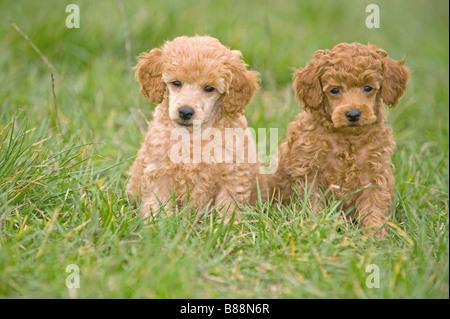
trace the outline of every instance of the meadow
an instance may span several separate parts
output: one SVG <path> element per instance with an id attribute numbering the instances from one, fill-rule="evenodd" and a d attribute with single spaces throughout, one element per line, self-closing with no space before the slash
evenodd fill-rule
<path id="1" fill-rule="evenodd" d="M 449 2 L 444 0 L 310 1 L 279 0 L 177 1 L 23 1 L 0 1 L 0 298 L 449 298 L 449 30 Z M 281 140 L 288 125 L 301 110 L 291 88 L 293 69 L 303 67 L 316 50 L 330 48 L 341 42 L 373 43 L 397 60 L 406 57 L 406 64 L 412 71 L 407 90 L 396 109 L 387 110 L 388 124 L 393 128 L 397 147 L 394 157 L 396 187 L 388 238 L 376 241 L 363 235 L 362 230 L 344 222 L 333 201 L 321 214 L 309 211 L 301 200 L 286 207 L 271 207 L 266 203 L 247 209 L 239 223 L 224 225 L 215 212 L 199 219 L 186 208 L 171 217 L 158 216 L 146 224 L 124 196 L 128 170 L 141 143 L 154 107 L 140 93 L 133 69 L 138 55 L 179 35 L 212 35 L 231 48 L 240 50 L 250 68 L 261 73 L 261 87 L 244 112 L 252 128 L 277 128 Z M 366 28 L 366 6 L 374 2 L 380 7 L 380 28 Z M 80 28 L 68 28 L 66 5 L 76 3 L 80 10 Z M 72 273 L 66 271 L 69 264 L 78 266 L 80 288 L 67 289 L 66 281 Z M 369 286 L 372 264 L 379 269 L 379 288 Z"/>

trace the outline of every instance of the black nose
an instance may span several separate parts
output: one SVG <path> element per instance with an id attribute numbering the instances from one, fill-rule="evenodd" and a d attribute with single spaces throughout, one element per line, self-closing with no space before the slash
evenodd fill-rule
<path id="1" fill-rule="evenodd" d="M 361 115 L 360 111 L 358 110 L 351 110 L 347 112 L 345 116 L 346 116 L 347 120 L 351 122 L 355 122 L 359 120 Z"/>
<path id="2" fill-rule="evenodd" d="M 186 106 L 181 106 L 178 111 L 180 119 L 187 120 L 191 119 L 194 114 L 194 110 L 190 107 Z"/>

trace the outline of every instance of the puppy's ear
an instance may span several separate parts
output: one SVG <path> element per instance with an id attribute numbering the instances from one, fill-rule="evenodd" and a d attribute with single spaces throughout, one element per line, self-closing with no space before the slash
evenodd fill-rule
<path id="1" fill-rule="evenodd" d="M 158 104 L 162 102 L 164 94 L 165 89 L 165 85 L 162 79 L 162 73 L 164 68 L 163 50 L 156 48 L 147 53 L 142 53 L 139 57 L 138 63 L 135 67 L 136 71 L 136 77 L 141 85 L 141 93 L 152 103 Z"/>
<path id="2" fill-rule="evenodd" d="M 385 104 L 392 108 L 394 108 L 405 91 L 410 72 L 408 68 L 403 65 L 405 60 L 404 58 L 399 62 L 387 57 L 386 53 L 382 50 L 378 48 L 378 53 L 382 55 L 383 71 L 383 79 L 381 87 L 381 96 Z"/>
<path id="3" fill-rule="evenodd" d="M 244 109 L 249 103 L 255 91 L 259 88 L 258 84 L 259 78 L 259 73 L 255 71 L 250 71 L 246 69 L 246 64 L 241 59 L 241 54 L 239 51 L 233 50 L 234 60 L 229 66 L 230 76 L 230 80 L 224 97 L 223 104 L 225 112 L 226 112 L 233 117 L 238 114 L 242 114 Z"/>
<path id="4" fill-rule="evenodd" d="M 330 50 L 320 50 L 315 52 L 313 56 L 311 61 L 307 64 L 305 68 L 297 70 L 294 74 L 294 78 L 293 87 L 296 97 L 298 101 L 303 103 L 304 108 L 310 108 L 317 109 L 321 104 L 323 99 L 323 95 L 322 88 L 320 82 L 320 66 L 322 65 L 321 58 L 328 54 Z"/>

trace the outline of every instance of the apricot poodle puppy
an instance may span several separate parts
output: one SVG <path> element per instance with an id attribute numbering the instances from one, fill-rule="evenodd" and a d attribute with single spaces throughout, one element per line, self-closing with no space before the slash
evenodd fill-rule
<path id="1" fill-rule="evenodd" d="M 403 65 L 404 60 L 397 62 L 388 57 L 386 52 L 371 45 L 340 43 L 331 50 L 318 50 L 305 68 L 295 71 L 293 86 L 297 100 L 303 103 L 304 112 L 300 113 L 288 127 L 286 141 L 279 146 L 279 164 L 277 173 L 271 177 L 269 186 L 286 203 L 298 186 L 300 195 L 304 196 L 304 188 L 312 189 L 311 205 L 321 210 L 325 194 L 334 194 L 336 200 L 342 200 L 342 210 L 352 219 L 357 220 L 360 225 L 367 228 L 378 237 L 383 237 L 387 234 L 386 227 L 381 228 L 387 220 L 391 209 L 394 190 L 393 166 L 391 158 L 396 147 L 394 142 L 391 128 L 386 126 L 386 118 L 383 108 L 383 103 L 392 108 L 396 106 L 406 87 L 410 71 Z"/>
<path id="2" fill-rule="evenodd" d="M 131 176 L 126 188 L 127 194 L 133 198 L 142 200 L 142 216 L 146 217 L 155 214 L 161 206 L 176 207 L 189 203 L 189 207 L 203 209 L 214 206 L 226 217 L 238 206 L 250 201 L 255 185 L 255 177 L 258 171 L 258 161 L 237 161 L 238 152 L 246 152 L 252 141 L 247 135 L 243 149 L 226 140 L 226 129 L 245 131 L 247 122 L 243 114 L 245 106 L 250 102 L 253 94 L 258 88 L 258 72 L 248 70 L 239 51 L 229 49 L 214 38 L 206 36 L 183 37 L 166 42 L 163 46 L 142 54 L 136 67 L 136 76 L 141 85 L 141 92 L 150 102 L 159 104 L 155 110 L 143 143 L 131 168 Z M 225 156 L 230 154 L 234 161 L 226 160 Z"/>

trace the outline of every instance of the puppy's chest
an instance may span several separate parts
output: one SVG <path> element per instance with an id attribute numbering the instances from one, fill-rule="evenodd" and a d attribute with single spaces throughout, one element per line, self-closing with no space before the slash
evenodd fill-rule
<path id="1" fill-rule="evenodd" d="M 349 143 L 345 143 L 332 141 L 333 142 L 328 143 L 328 147 L 324 154 L 329 165 L 335 167 L 337 166 L 341 168 L 349 168 L 362 163 L 366 162 L 369 157 L 369 151 L 370 151 L 367 147 L 363 147 L 353 144 Z"/>
<path id="2" fill-rule="evenodd" d="M 375 151 L 374 148 L 363 143 L 356 143 L 349 141 L 330 141 L 327 145 L 327 149 L 322 153 L 321 160 L 325 163 L 326 169 L 321 170 L 326 178 L 330 179 L 330 183 L 338 184 L 355 183 L 365 184 L 369 183 L 368 176 L 373 169 L 373 163 L 376 161 L 380 154 Z"/>

